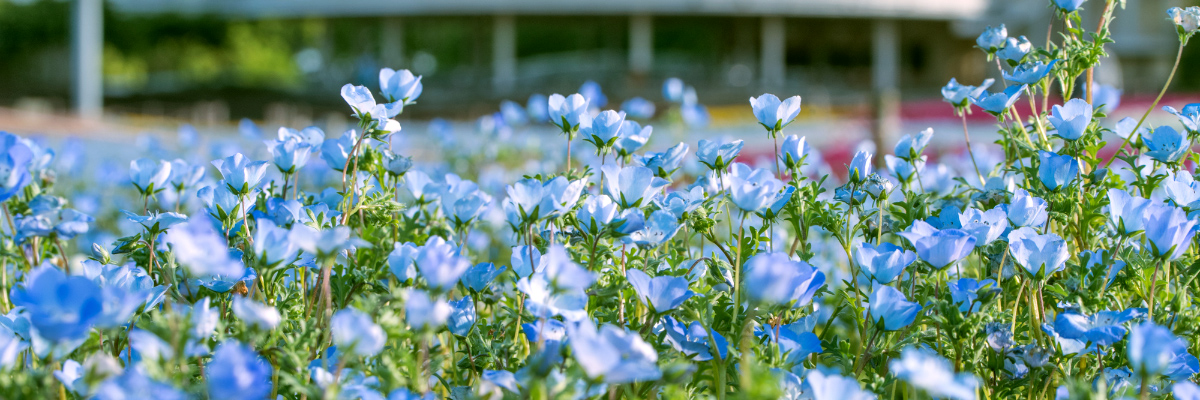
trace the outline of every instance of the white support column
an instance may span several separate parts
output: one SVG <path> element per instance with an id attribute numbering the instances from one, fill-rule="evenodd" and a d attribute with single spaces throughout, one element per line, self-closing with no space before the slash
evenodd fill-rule
<path id="1" fill-rule="evenodd" d="M 652 70 L 654 53 L 653 42 L 653 21 L 651 15 L 634 15 L 630 17 L 629 46 L 629 67 L 631 72 L 636 75 L 645 76 Z"/>
<path id="2" fill-rule="evenodd" d="M 102 115 L 103 101 L 103 68 L 102 64 L 103 42 L 103 0 L 75 0 L 73 6 L 71 41 L 73 106 L 77 114 L 86 118 L 97 118 Z"/>
<path id="3" fill-rule="evenodd" d="M 877 145 L 877 149 L 885 149 L 890 147 L 898 131 L 901 120 L 899 107 L 900 95 L 898 87 L 900 62 L 899 51 L 899 31 L 897 21 L 881 19 L 872 22 L 872 85 L 875 99 L 874 110 L 873 139 Z M 875 159 L 882 160 L 881 156 Z"/>
<path id="4" fill-rule="evenodd" d="M 510 15 L 498 15 L 494 17 L 493 38 L 493 90 L 498 94 L 505 94 L 511 92 L 515 85 L 517 64 L 516 57 L 516 43 L 515 18 Z"/>
<path id="5" fill-rule="evenodd" d="M 380 58 L 383 66 L 395 69 L 408 68 L 405 64 L 406 60 L 405 55 L 405 39 L 404 22 L 401 17 L 386 17 L 382 20 L 380 42 Z"/>
<path id="6" fill-rule="evenodd" d="M 780 89 L 785 82 L 786 76 L 786 34 L 784 21 L 782 17 L 774 16 L 767 16 L 762 18 L 761 27 L 761 54 L 760 67 L 762 84 L 768 91 Z"/>

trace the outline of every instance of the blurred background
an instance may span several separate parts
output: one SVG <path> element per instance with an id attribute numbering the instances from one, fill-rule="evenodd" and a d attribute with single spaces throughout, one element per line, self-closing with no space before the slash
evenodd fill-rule
<path id="1" fill-rule="evenodd" d="M 945 146 L 961 140 L 960 122 L 938 91 L 952 77 L 969 86 L 1000 74 L 973 42 L 986 25 L 1006 24 L 1010 36 L 1026 35 L 1037 47 L 1063 28 L 1049 24 L 1053 10 L 1047 0 L 405 0 L 0 0 L 0 129 L 26 134 L 84 133 L 98 136 L 148 132 L 172 133 L 186 123 L 204 135 L 237 132 L 238 121 L 248 117 L 268 133 L 280 127 L 320 126 L 332 137 L 348 127 L 349 111 L 337 92 L 344 83 L 363 84 L 377 91 L 380 67 L 405 68 L 423 76 L 424 94 L 400 119 L 408 131 L 434 125 L 468 130 L 493 129 L 479 119 L 493 114 L 504 99 L 524 105 L 531 94 L 576 93 L 587 80 L 597 83 L 610 109 L 638 96 L 659 105 L 657 118 L 670 115 L 661 90 L 664 79 L 677 76 L 693 88 L 708 114 L 702 124 L 688 124 L 689 143 L 703 136 L 728 135 L 763 141 L 746 100 L 765 92 L 803 97 L 804 111 L 789 130 L 822 147 L 846 147 L 871 136 L 881 141 L 932 126 Z M 1168 73 L 1177 43 L 1172 23 L 1165 20 L 1167 7 L 1189 5 L 1177 0 L 1128 0 L 1112 25 L 1115 40 L 1096 74 L 1097 81 L 1120 91 L 1120 105 L 1112 113 L 1140 114 L 1153 98 Z M 1185 72 L 1200 62 L 1200 49 L 1187 49 L 1180 74 L 1163 104 L 1181 106 L 1200 86 L 1200 75 Z M 1084 3 L 1083 24 L 1093 30 L 1105 3 L 1095 0 Z M 970 116 L 973 130 L 987 131 L 996 120 L 978 111 Z"/>

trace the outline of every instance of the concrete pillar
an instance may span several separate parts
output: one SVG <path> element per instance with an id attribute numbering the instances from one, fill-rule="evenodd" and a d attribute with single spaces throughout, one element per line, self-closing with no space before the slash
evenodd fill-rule
<path id="1" fill-rule="evenodd" d="M 515 85 L 517 64 L 516 57 L 516 43 L 515 18 L 510 15 L 498 15 L 494 17 L 493 36 L 493 90 L 498 94 L 506 94 L 512 91 Z"/>
<path id="2" fill-rule="evenodd" d="M 403 19 L 399 17 L 385 17 L 382 21 L 380 35 L 380 59 L 383 66 L 395 69 L 407 68 L 405 56 L 405 35 Z"/>
<path id="3" fill-rule="evenodd" d="M 761 33 L 762 37 L 761 44 L 760 64 L 762 84 L 767 91 L 777 91 L 781 90 L 786 78 L 786 32 L 783 18 L 776 16 L 767 16 L 762 18 L 761 27 Z"/>
<path id="4" fill-rule="evenodd" d="M 71 41 L 73 107 L 77 114 L 86 118 L 97 118 L 102 115 L 103 99 L 103 68 L 102 64 L 103 42 L 103 0 L 75 0 L 73 5 Z"/>
<path id="5" fill-rule="evenodd" d="M 630 17 L 629 44 L 629 66 L 630 70 L 634 75 L 645 76 L 652 70 L 654 53 L 653 42 L 653 21 L 651 15 L 634 15 Z"/>
<path id="6" fill-rule="evenodd" d="M 880 152 L 890 148 L 900 127 L 900 93 L 898 88 L 900 64 L 899 49 L 899 29 L 896 21 L 880 19 L 872 22 L 872 84 L 874 95 L 874 116 L 872 138 Z M 878 161 L 883 157 L 876 157 Z"/>

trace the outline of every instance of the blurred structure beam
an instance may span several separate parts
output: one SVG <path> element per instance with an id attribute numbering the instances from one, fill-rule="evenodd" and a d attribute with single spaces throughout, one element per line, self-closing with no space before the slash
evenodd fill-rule
<path id="1" fill-rule="evenodd" d="M 893 142 L 900 124 L 900 93 L 898 87 L 900 62 L 899 51 L 899 33 L 898 24 L 895 20 L 879 19 L 872 22 L 872 84 L 874 96 L 874 112 L 872 138 L 876 145 L 877 154 L 881 154 Z M 875 157 L 878 163 L 883 157 Z"/>
<path id="2" fill-rule="evenodd" d="M 102 63 L 103 49 L 103 0 L 74 0 L 72 8 L 71 56 L 72 64 L 72 101 L 75 112 L 83 118 L 98 118 L 102 115 L 103 101 L 103 67 Z"/>
<path id="3" fill-rule="evenodd" d="M 511 15 L 498 15 L 494 17 L 493 36 L 493 90 L 498 94 L 506 94 L 512 91 L 515 85 L 517 64 L 516 55 L 516 37 L 515 18 Z"/>
<path id="4" fill-rule="evenodd" d="M 634 15 L 630 17 L 629 36 L 629 67 L 631 72 L 637 76 L 645 76 L 649 74 L 653 66 L 654 51 L 653 34 L 653 21 L 651 15 Z"/>
<path id="5" fill-rule="evenodd" d="M 761 25 L 761 45 L 760 64 L 761 82 L 765 90 L 770 91 L 774 90 L 778 91 L 785 82 L 786 76 L 786 31 L 783 18 L 776 16 L 767 16 L 762 18 Z"/>
<path id="6" fill-rule="evenodd" d="M 384 66 L 395 69 L 408 68 L 405 64 L 405 39 L 404 22 L 401 17 L 385 17 L 382 22 L 380 38 L 380 59 Z"/>

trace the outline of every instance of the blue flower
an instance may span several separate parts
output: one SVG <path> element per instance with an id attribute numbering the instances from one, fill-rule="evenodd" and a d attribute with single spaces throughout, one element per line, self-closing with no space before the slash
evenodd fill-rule
<path id="1" fill-rule="evenodd" d="M 156 381 L 146 375 L 141 368 L 131 367 L 125 369 L 123 375 L 107 380 L 100 384 L 94 398 L 98 400 L 151 399 L 160 400 L 180 400 L 189 399 L 188 395 L 167 383 Z"/>
<path id="2" fill-rule="evenodd" d="M 169 182 L 175 187 L 178 192 L 182 193 L 184 188 L 190 188 L 199 185 L 206 173 L 206 168 L 202 165 L 190 165 L 186 162 L 180 159 L 171 161 L 171 172 Z"/>
<path id="3" fill-rule="evenodd" d="M 680 78 L 672 77 L 665 80 L 662 87 L 662 92 L 663 96 L 668 102 L 677 103 L 683 102 L 685 87 L 684 83 Z"/>
<path id="4" fill-rule="evenodd" d="M 600 168 L 606 182 L 604 191 L 621 209 L 637 208 L 643 205 L 652 202 L 660 189 L 669 184 L 666 180 L 655 176 L 651 169 L 640 166 L 628 166 L 621 168 L 615 165 L 606 165 Z"/>
<path id="5" fill-rule="evenodd" d="M 848 168 L 847 176 L 849 181 L 854 182 L 859 182 L 867 178 L 872 172 L 873 164 L 872 160 L 873 156 L 871 152 L 859 150 L 854 156 Z"/>
<path id="6" fill-rule="evenodd" d="M 766 206 L 759 211 L 758 215 L 763 218 L 769 221 L 773 221 L 777 219 L 781 212 L 783 207 L 787 205 L 791 200 L 796 189 L 795 187 L 790 185 L 784 187 L 783 191 L 775 192 Z"/>
<path id="7" fill-rule="evenodd" d="M 591 320 L 586 319 L 577 324 L 568 324 L 568 338 L 572 349 L 571 354 L 589 378 L 602 379 L 605 383 L 616 384 L 658 380 L 662 375 L 656 364 L 658 356 L 653 347 L 647 343 L 636 333 L 611 325 L 605 325 L 597 329 Z"/>
<path id="8" fill-rule="evenodd" d="M 582 121 L 588 117 L 587 111 L 588 107 L 588 102 L 583 95 L 578 93 L 565 97 L 559 94 L 553 94 L 548 99 L 548 111 L 549 121 L 560 128 L 564 133 L 575 132 L 579 129 Z"/>
<path id="9" fill-rule="evenodd" d="M 684 214 L 696 210 L 705 200 L 704 188 L 694 187 L 686 191 L 674 191 L 669 193 L 663 198 L 657 199 L 656 204 L 662 209 L 670 212 L 678 218 L 683 218 Z"/>
<path id="10" fill-rule="evenodd" d="M 351 129 L 346 131 L 338 137 L 324 140 L 320 149 L 320 156 L 332 170 L 341 172 L 346 166 L 348 158 L 355 144 L 358 140 L 358 131 Z"/>
<path id="11" fill-rule="evenodd" d="M 655 210 L 645 222 L 642 228 L 629 233 L 628 240 L 640 246 L 648 248 L 656 247 L 669 240 L 677 233 L 681 226 L 676 216 L 669 211 L 661 210 Z"/>
<path id="12" fill-rule="evenodd" d="M 1180 133 L 1170 126 L 1164 125 L 1156 128 L 1151 131 L 1146 131 L 1141 133 L 1142 139 L 1148 150 L 1144 154 L 1159 162 L 1172 163 L 1179 161 L 1186 152 L 1190 151 L 1190 146 L 1186 136 Z"/>
<path id="13" fill-rule="evenodd" d="M 84 339 L 88 336 L 92 325 L 98 321 L 103 310 L 102 289 L 86 277 L 78 276 L 68 276 L 52 265 L 44 264 L 26 274 L 25 281 L 12 290 L 12 303 L 28 310 L 30 322 L 37 335 L 53 342 L 67 342 Z"/>
<path id="14" fill-rule="evenodd" d="M 972 103 L 978 106 L 987 112 L 995 116 L 999 116 L 1005 113 L 1016 102 L 1020 95 L 1025 89 L 1027 85 L 1017 85 L 1013 84 L 1006 88 L 1003 92 L 995 93 L 983 92 L 976 96 L 971 98 Z"/>
<path id="15" fill-rule="evenodd" d="M 957 82 L 955 78 L 951 78 L 947 85 L 941 88 L 941 92 L 944 101 L 950 103 L 957 108 L 963 108 L 968 105 L 968 101 L 980 96 L 995 82 L 990 78 L 986 79 L 978 86 L 973 86 L 963 85 Z"/>
<path id="16" fill-rule="evenodd" d="M 1110 203 L 1108 209 L 1111 223 L 1118 233 L 1125 235 L 1130 235 L 1145 230 L 1144 224 L 1150 210 L 1149 206 L 1155 203 L 1152 200 L 1132 195 L 1122 189 L 1110 188 L 1107 192 Z"/>
<path id="17" fill-rule="evenodd" d="M 1007 38 L 1004 48 L 996 52 L 996 56 L 1001 59 L 1008 61 L 1010 65 L 1014 65 L 1019 64 L 1032 49 L 1032 43 L 1023 35 L 1018 38 L 1011 37 Z"/>
<path id="18" fill-rule="evenodd" d="M 755 255 L 746 261 L 745 267 L 743 292 L 752 300 L 775 304 L 785 304 L 793 303 L 792 307 L 801 307 L 810 303 L 815 292 L 825 284 L 825 274 L 803 261 L 793 261 L 784 253 L 764 253 Z"/>
<path id="19" fill-rule="evenodd" d="M 346 226 L 336 226 L 332 228 L 318 230 L 307 225 L 299 224 L 292 227 L 292 239 L 301 250 L 321 258 L 333 256 L 353 248 L 371 246 L 367 242 L 352 236 L 350 228 Z"/>
<path id="20" fill-rule="evenodd" d="M 534 93 L 528 98 L 525 109 L 531 121 L 537 123 L 544 123 L 549 121 L 548 99 L 545 95 Z"/>
<path id="21" fill-rule="evenodd" d="M 235 316 L 242 320 L 247 326 L 255 326 L 261 329 L 268 330 L 274 329 L 281 321 L 281 315 L 275 307 L 265 304 L 258 303 L 243 296 L 233 296 L 231 308 Z"/>
<path id="22" fill-rule="evenodd" d="M 815 327 L 816 319 L 813 314 L 790 324 L 777 326 L 765 325 L 754 333 L 759 336 L 766 336 L 768 341 L 777 343 L 784 362 L 797 366 L 801 365 L 811 354 L 822 352 L 821 341 L 812 331 Z"/>
<path id="23" fill-rule="evenodd" d="M 677 307 L 694 295 L 693 291 L 689 290 L 689 281 L 683 277 L 661 276 L 651 278 L 646 273 L 636 269 L 629 269 L 626 273 L 626 278 L 637 294 L 642 303 L 658 313 L 664 313 Z"/>
<path id="24" fill-rule="evenodd" d="M 1129 335 L 1127 346 L 1127 356 L 1130 368 L 1140 376 L 1153 377 L 1166 371 L 1172 361 L 1180 350 L 1179 347 L 1184 343 L 1168 329 L 1148 321 L 1133 327 Z M 1186 352 L 1186 348 L 1182 351 Z"/>
<path id="25" fill-rule="evenodd" d="M 798 137 L 795 135 L 787 135 L 784 140 L 777 156 L 786 168 L 790 170 L 795 170 L 801 167 L 801 163 L 803 158 L 806 144 L 806 137 Z"/>
<path id="26" fill-rule="evenodd" d="M 607 110 L 594 117 L 591 121 L 580 128 L 580 133 L 582 133 L 585 141 L 593 144 L 597 149 L 597 153 L 604 153 L 613 146 L 616 140 L 625 120 L 625 113 L 611 110 Z"/>
<path id="27" fill-rule="evenodd" d="M 310 126 L 301 130 L 297 130 L 285 127 L 281 127 L 277 132 L 277 141 L 285 141 L 294 139 L 306 144 L 315 149 L 321 146 L 325 139 L 325 134 L 323 130 L 315 126 Z"/>
<path id="28" fill-rule="evenodd" d="M 206 186 L 200 189 L 196 192 L 196 196 L 204 203 L 210 215 L 211 215 L 219 221 L 226 222 L 233 220 L 240 220 L 244 212 L 249 211 L 254 205 L 253 201 L 245 201 L 236 194 L 230 191 L 224 181 L 218 181 L 215 186 Z"/>
<path id="29" fill-rule="evenodd" d="M 959 312 L 968 313 L 979 311 L 982 305 L 977 302 L 980 297 L 989 295 L 1000 290 L 994 280 L 988 279 L 980 281 L 970 278 L 960 278 L 959 280 L 947 282 L 952 298 L 953 302 L 959 306 Z"/>
<path id="30" fill-rule="evenodd" d="M 290 138 L 285 140 L 278 140 L 265 142 L 272 157 L 274 164 L 282 173 L 289 174 L 293 173 L 298 169 L 306 165 L 313 150 L 312 146 L 297 139 Z"/>
<path id="31" fill-rule="evenodd" d="M 272 379 L 273 369 L 270 363 L 251 348 L 235 340 L 231 339 L 219 344 L 214 352 L 213 357 L 205 369 L 205 376 L 210 397 L 225 399 L 241 399 L 248 400 L 268 397 L 272 389 Z"/>
<path id="32" fill-rule="evenodd" d="M 899 180 L 906 183 L 911 183 L 912 179 L 917 176 L 923 171 L 926 164 L 927 156 L 922 156 L 911 161 L 907 161 L 889 154 L 885 156 L 885 163 L 894 176 Z"/>
<path id="33" fill-rule="evenodd" d="M 1093 106 L 1084 100 L 1076 98 L 1068 101 L 1062 106 L 1057 105 L 1053 106 L 1051 115 L 1047 117 L 1048 121 L 1053 125 L 1056 130 L 1051 133 L 1067 140 L 1076 140 L 1082 137 L 1086 132 L 1088 126 L 1091 122 L 1093 113 Z"/>
<path id="34" fill-rule="evenodd" d="M 1120 104 L 1121 96 L 1123 92 L 1122 90 L 1110 85 L 1102 84 L 1097 82 L 1093 82 L 1092 89 L 1094 89 L 1094 93 L 1091 93 L 1093 103 L 1101 110 L 1107 113 L 1110 113 L 1118 108 Z M 1087 89 L 1084 96 L 1093 91 Z"/>
<path id="35" fill-rule="evenodd" d="M 419 250 L 412 242 L 402 243 L 396 242 L 393 249 L 387 256 L 387 264 L 389 269 L 392 273 L 399 281 L 403 282 L 416 277 L 415 264 L 415 259 Z"/>
<path id="36" fill-rule="evenodd" d="M 1076 11 L 1086 0 L 1053 0 L 1054 4 L 1062 11 L 1068 13 Z"/>
<path id="37" fill-rule="evenodd" d="M 239 152 L 231 156 L 224 159 L 213 160 L 212 163 L 221 173 L 231 192 L 243 195 L 250 193 L 251 189 L 256 188 L 264 176 L 268 164 L 264 161 L 251 162 Z"/>
<path id="38" fill-rule="evenodd" d="M 910 325 L 915 319 L 922 307 L 917 303 L 908 301 L 904 294 L 891 286 L 882 285 L 876 287 L 869 297 L 869 314 L 873 322 L 886 331 L 895 331 Z"/>
<path id="39" fill-rule="evenodd" d="M 975 41 L 978 47 L 989 53 L 993 53 L 1003 47 L 1007 38 L 1007 31 L 1005 25 L 1002 24 L 995 28 L 988 26 Z"/>
<path id="40" fill-rule="evenodd" d="M 504 265 L 497 268 L 493 263 L 487 262 L 477 264 L 466 271 L 460 279 L 461 283 L 467 288 L 475 292 L 482 292 L 494 279 L 502 274 L 508 268 Z"/>
<path id="41" fill-rule="evenodd" d="M 695 361 L 707 361 L 713 359 L 708 333 L 704 326 L 697 321 L 685 326 L 683 323 L 670 316 L 665 316 L 658 328 L 666 332 L 666 341 L 674 348 Z M 713 331 L 713 340 L 717 343 L 719 356 L 723 359 L 727 356 L 727 340 L 717 332 Z"/>
<path id="42" fill-rule="evenodd" d="M 600 108 L 606 106 L 608 100 L 601 87 L 597 82 L 591 80 L 587 80 L 579 87 L 579 92 L 587 101 L 590 107 Z"/>
<path id="43" fill-rule="evenodd" d="M 647 152 L 644 157 L 635 157 L 635 161 L 654 171 L 656 176 L 666 179 L 670 179 L 671 175 L 679 168 L 682 161 L 689 149 L 688 145 L 682 142 L 665 151 L 655 153 L 651 152 Z"/>
<path id="44" fill-rule="evenodd" d="M 775 179 L 768 177 L 765 179 L 756 179 L 755 175 L 749 177 L 735 176 L 731 176 L 728 180 L 731 201 L 740 209 L 746 212 L 759 212 L 772 203 L 776 194 L 782 189 L 782 183 Z"/>
<path id="45" fill-rule="evenodd" d="M 1187 214 L 1180 208 L 1159 204 L 1149 206 L 1146 220 L 1144 234 L 1156 256 L 1163 257 L 1173 260 L 1180 258 L 1188 249 L 1196 232 L 1195 228 L 1197 223 L 1195 220 L 1188 218 Z"/>
<path id="46" fill-rule="evenodd" d="M 1076 310 L 1069 309 L 1057 315 L 1054 323 L 1056 332 L 1063 338 L 1081 340 L 1102 346 L 1109 346 L 1122 340 L 1127 332 L 1121 325 L 1134 319 L 1144 317 L 1146 313 L 1146 308 L 1131 308 L 1120 312 L 1104 310 L 1090 316 L 1081 314 Z"/>
<path id="47" fill-rule="evenodd" d="M 443 299 L 430 297 L 428 293 L 422 290 L 410 289 L 405 304 L 405 317 L 410 327 L 414 329 L 436 329 L 446 324 L 454 309 Z M 380 350 L 387 338 L 385 334 L 380 337 L 374 334 L 370 339 L 372 343 L 377 343 Z M 370 323 L 369 316 L 364 323 Z"/>
<path id="48" fill-rule="evenodd" d="M 758 121 L 768 132 L 773 137 L 786 126 L 791 123 L 801 110 L 801 96 L 793 96 L 781 102 L 779 98 L 772 94 L 764 94 L 756 98 L 752 96 L 749 100 L 754 114 Z"/>
<path id="49" fill-rule="evenodd" d="M 390 68 L 384 68 L 380 70 L 379 77 L 381 91 L 383 96 L 391 103 L 400 103 L 404 105 L 414 104 L 422 93 L 423 87 L 421 80 L 422 76 L 415 76 L 408 69 L 396 71 Z"/>
<path id="50" fill-rule="evenodd" d="M 1078 175 L 1079 169 L 1079 163 L 1075 158 L 1069 155 L 1061 155 L 1051 152 L 1041 150 L 1038 152 L 1039 158 L 1038 178 L 1048 190 L 1056 190 L 1067 185 Z"/>
<path id="51" fill-rule="evenodd" d="M 1200 103 L 1192 103 L 1184 106 L 1182 112 L 1170 106 L 1164 106 L 1162 109 L 1176 116 L 1189 132 L 1200 132 Z"/>
<path id="52" fill-rule="evenodd" d="M 376 107 L 377 104 L 370 90 L 364 86 L 358 86 L 347 83 L 341 88 L 340 93 L 343 98 L 352 109 L 355 115 L 361 118 L 372 112 Z"/>
<path id="53" fill-rule="evenodd" d="M 654 116 L 656 108 L 654 103 L 641 97 L 633 97 L 622 103 L 621 108 L 630 118 L 645 119 L 649 119 Z"/>
<path id="54" fill-rule="evenodd" d="M 451 333 L 460 336 L 467 336 L 470 332 L 476 321 L 476 309 L 473 300 L 469 295 L 459 300 L 448 302 L 452 310 L 447 322 L 448 328 Z"/>
<path id="55" fill-rule="evenodd" d="M 413 164 L 411 157 L 401 156 L 385 149 L 383 152 L 383 161 L 384 169 L 392 176 L 402 177 L 412 168 Z"/>
<path id="56" fill-rule="evenodd" d="M 975 237 L 965 231 L 957 229 L 938 230 L 924 221 L 916 220 L 909 229 L 898 234 L 909 240 L 916 250 L 918 257 L 936 269 L 944 268 L 965 257 L 974 250 L 976 243 Z"/>
<path id="57" fill-rule="evenodd" d="M 904 381 L 936 398 L 944 398 L 958 400 L 972 400 L 976 398 L 976 393 L 979 383 L 977 378 L 969 373 L 956 373 L 950 362 L 934 353 L 914 347 L 907 347 L 901 351 L 901 358 L 891 360 L 889 364 L 889 370 L 899 379 Z"/>
<path id="58" fill-rule="evenodd" d="M 805 375 L 804 384 L 805 394 L 810 395 L 812 400 L 876 400 L 875 394 L 862 388 L 857 379 L 843 376 L 832 373 L 826 373 L 814 368 Z"/>
<path id="59" fill-rule="evenodd" d="M 917 259 L 917 254 L 890 243 L 885 242 L 878 245 L 874 245 L 866 242 L 861 242 L 854 250 L 854 260 L 858 265 L 862 274 L 866 277 L 881 284 L 886 284 L 890 283 L 902 274 L 904 270 Z"/>
<path id="60" fill-rule="evenodd" d="M 453 289 L 461 277 L 471 265 L 468 259 L 459 255 L 452 245 L 440 241 L 432 240 L 419 250 L 415 259 L 415 265 L 429 287 L 445 291 Z"/>
<path id="61" fill-rule="evenodd" d="M 987 211 L 982 211 L 973 208 L 969 208 L 964 211 L 958 216 L 961 229 L 971 234 L 976 238 L 976 245 L 985 245 L 990 243 L 1001 236 L 1008 228 L 1007 214 L 1000 206 Z"/>
<path id="62" fill-rule="evenodd" d="M 299 249 L 291 239 L 290 231 L 276 226 L 272 220 L 257 220 L 257 226 L 254 232 L 253 246 L 256 255 L 269 266 L 275 266 L 286 262 L 286 266 L 298 255 Z"/>
<path id="63" fill-rule="evenodd" d="M 614 147 L 618 156 L 623 158 L 631 155 L 647 143 L 653 131 L 653 127 L 648 125 L 643 127 L 636 121 L 625 120 L 622 125 L 618 133 L 618 140 L 615 142 Z"/>
<path id="64" fill-rule="evenodd" d="M 531 344 L 535 344 L 539 342 L 562 341 L 566 336 L 566 327 L 561 321 L 554 319 L 540 319 L 535 323 L 527 323 L 522 325 L 522 329 L 527 339 Z"/>
<path id="65" fill-rule="evenodd" d="M 146 195 L 152 194 L 165 189 L 164 185 L 170 177 L 171 171 L 171 163 L 165 160 L 159 160 L 157 161 L 145 158 L 141 158 L 130 162 L 130 179 L 132 183 L 138 190 L 141 194 Z"/>
<path id="66" fill-rule="evenodd" d="M 1173 384 L 1171 392 L 1175 399 L 1180 400 L 1200 400 L 1200 387 L 1190 381 L 1182 380 Z"/>
<path id="67" fill-rule="evenodd" d="M 387 336 L 383 329 L 372 321 L 371 317 L 356 309 L 347 307 L 335 313 L 330 321 L 330 330 L 333 343 L 342 351 L 366 357 L 374 356 L 382 350 L 387 340 Z M 413 316 L 408 315 L 411 324 Z"/>
<path id="68" fill-rule="evenodd" d="M 184 265 L 193 276 L 209 276 L 213 275 L 228 276 L 240 276 L 244 273 L 245 267 L 240 260 L 231 257 L 225 238 L 215 229 L 209 217 L 202 215 L 190 219 L 184 224 L 169 231 L 165 236 L 164 242 L 171 245 L 171 249 L 176 261 Z"/>
<path id="69" fill-rule="evenodd" d="M 910 161 L 919 158 L 921 154 L 932 138 L 934 132 L 932 128 L 927 128 L 914 137 L 914 136 L 906 134 L 898 140 L 894 148 L 895 156 Z"/>
<path id="70" fill-rule="evenodd" d="M 1019 265 L 1031 276 L 1038 278 L 1044 278 L 1064 268 L 1066 260 L 1070 257 L 1066 242 L 1055 233 L 1038 234 L 1031 228 L 1025 227 L 1011 231 L 1008 236 L 1009 242 L 1009 248 L 1013 261 Z"/>
<path id="71" fill-rule="evenodd" d="M 1013 227 L 1041 227 L 1046 221 L 1048 217 L 1047 203 L 1043 199 L 1031 196 L 1025 189 L 1016 189 L 1013 193 L 1012 199 L 1009 205 L 1007 205 L 1007 216 Z"/>
<path id="72" fill-rule="evenodd" d="M 723 144 L 716 141 L 703 139 L 698 142 L 698 150 L 696 154 L 700 161 L 711 170 L 720 171 L 733 164 L 745 144 L 742 140 L 737 140 Z"/>
<path id="73" fill-rule="evenodd" d="M 1048 75 L 1052 68 L 1059 60 L 1055 59 L 1050 61 L 1048 64 L 1037 61 L 1022 64 L 1015 67 L 1011 74 L 1005 72 L 1002 76 L 1009 81 L 1027 85 L 1031 85 L 1036 83 Z"/>

